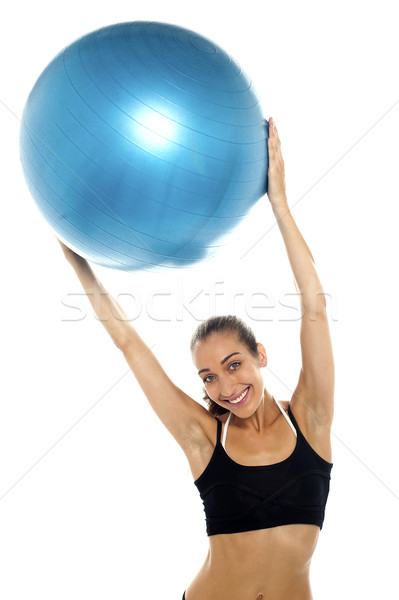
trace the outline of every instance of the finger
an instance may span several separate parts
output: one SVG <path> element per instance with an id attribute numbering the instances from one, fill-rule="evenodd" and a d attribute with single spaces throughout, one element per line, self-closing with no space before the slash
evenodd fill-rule
<path id="1" fill-rule="evenodd" d="M 271 122 L 269 129 L 269 138 L 271 141 L 272 143 L 275 139 L 275 130 L 273 122 Z"/>
<path id="2" fill-rule="evenodd" d="M 268 141 L 269 145 L 273 146 L 274 138 L 272 132 L 269 136 Z"/>
<path id="3" fill-rule="evenodd" d="M 280 147 L 281 145 L 281 141 L 279 137 L 278 131 L 276 127 L 274 127 L 274 139 L 277 146 Z"/>
<path id="4" fill-rule="evenodd" d="M 274 123 L 273 125 L 273 137 L 277 147 L 280 145 L 280 140 L 277 128 L 276 127 Z"/>
<path id="5" fill-rule="evenodd" d="M 274 159 L 275 153 L 275 146 L 272 138 L 269 137 L 268 142 L 268 144 L 269 158 Z"/>

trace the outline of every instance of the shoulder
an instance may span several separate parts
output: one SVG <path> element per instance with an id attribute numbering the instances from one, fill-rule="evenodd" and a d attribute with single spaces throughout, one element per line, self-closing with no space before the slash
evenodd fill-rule
<path id="1" fill-rule="evenodd" d="M 218 415 L 215 419 L 220 421 L 221 423 L 225 423 L 227 420 L 230 414 L 229 410 L 228 412 L 221 414 L 223 415 Z"/>
<path id="2" fill-rule="evenodd" d="M 308 443 L 319 456 L 328 462 L 331 462 L 332 458 L 331 440 L 330 433 L 330 428 L 327 423 L 322 426 L 315 426 L 315 420 L 305 402 L 303 402 L 295 398 L 295 403 L 293 400 L 282 403 L 283 405 L 289 406 L 292 414 L 302 434 Z"/>
<path id="3" fill-rule="evenodd" d="M 207 410 L 200 419 L 195 435 L 192 436 L 189 443 L 184 447 L 184 451 L 188 460 L 192 474 L 195 480 L 203 473 L 209 462 L 213 454 L 217 442 L 218 432 L 218 426 L 221 426 L 224 415 L 215 417 Z"/>
<path id="4" fill-rule="evenodd" d="M 225 421 L 228 415 L 220 415 L 216 417 L 211 414 L 207 409 L 202 414 L 200 419 L 198 423 L 198 429 L 195 441 L 193 439 L 193 444 L 201 447 L 209 445 L 215 446 L 217 435 L 218 424 L 220 423 L 222 425 Z"/>
<path id="5" fill-rule="evenodd" d="M 279 404 L 283 407 L 283 409 L 287 412 L 290 405 L 290 401 L 288 400 L 289 401 L 284 401 L 278 400 Z"/>

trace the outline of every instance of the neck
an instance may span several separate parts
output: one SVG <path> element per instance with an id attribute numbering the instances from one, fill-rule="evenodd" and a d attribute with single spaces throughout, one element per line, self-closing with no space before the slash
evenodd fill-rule
<path id="1" fill-rule="evenodd" d="M 265 387 L 264 389 L 264 394 L 258 407 L 252 415 L 246 418 L 241 418 L 233 414 L 230 420 L 230 425 L 233 421 L 235 425 L 243 428 L 244 429 L 253 429 L 260 432 L 269 427 L 281 414 L 279 409 L 273 396 Z"/>

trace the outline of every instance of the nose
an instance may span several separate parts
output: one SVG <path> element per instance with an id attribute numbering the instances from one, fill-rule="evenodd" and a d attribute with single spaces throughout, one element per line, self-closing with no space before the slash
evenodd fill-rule
<path id="1" fill-rule="evenodd" d="M 236 382 L 232 381 L 230 377 L 222 377 L 224 378 L 219 378 L 220 384 L 220 397 L 222 400 L 226 400 L 231 397 L 236 393 L 237 389 Z"/>

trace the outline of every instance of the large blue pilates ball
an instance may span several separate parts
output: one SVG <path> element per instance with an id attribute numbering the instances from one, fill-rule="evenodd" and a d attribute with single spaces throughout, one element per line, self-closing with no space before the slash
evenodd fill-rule
<path id="1" fill-rule="evenodd" d="M 84 36 L 64 49 L 43 71 L 28 97 L 21 126 L 21 158 L 26 180 L 39 209 L 58 237 L 79 254 L 97 264 L 123 270 L 185 267 L 212 256 L 267 189 L 267 123 L 263 118 L 259 101 L 249 80 L 235 61 L 212 41 L 178 26 L 153 22 L 131 22 L 108 26 Z"/>

